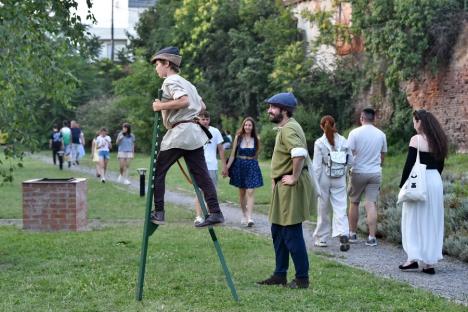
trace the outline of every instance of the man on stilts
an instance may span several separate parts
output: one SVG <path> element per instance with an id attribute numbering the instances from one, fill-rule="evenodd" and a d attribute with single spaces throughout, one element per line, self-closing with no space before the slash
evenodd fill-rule
<path id="1" fill-rule="evenodd" d="M 305 164 L 308 157 L 307 146 L 304 132 L 299 124 L 292 116 L 297 104 L 297 100 L 292 93 L 279 93 L 265 101 L 269 105 L 268 112 L 270 121 L 277 124 L 278 128 L 272 157 L 271 168 L 273 194 L 269 214 L 269 220 L 272 224 L 271 230 L 275 254 L 276 265 L 273 275 L 267 279 L 257 283 L 261 285 L 286 285 L 290 254 L 294 264 L 296 272 L 295 278 L 287 285 L 291 288 L 309 288 L 309 264 L 306 246 L 303 235 L 302 222 L 309 219 L 311 207 L 315 199 L 311 181 Z"/>
<path id="2" fill-rule="evenodd" d="M 203 146 L 209 139 L 206 132 L 196 120 L 199 113 L 205 109 L 205 105 L 194 86 L 190 82 L 178 75 L 181 58 L 177 47 L 168 47 L 157 52 L 151 60 L 159 77 L 165 78 L 162 87 L 162 100 L 154 100 L 153 105 L 153 111 L 161 111 L 164 125 L 168 130 L 163 139 L 156 163 L 156 170 L 154 178 L 154 199 L 155 209 L 151 214 L 151 222 L 155 224 L 164 224 L 165 220 L 164 204 L 165 178 L 169 169 L 179 158 L 184 157 L 187 165 L 197 184 L 203 192 L 210 214 L 203 222 L 196 225 L 196 227 L 203 227 L 224 222 L 224 218 L 219 206 L 216 190 L 210 177 L 205 160 Z"/>

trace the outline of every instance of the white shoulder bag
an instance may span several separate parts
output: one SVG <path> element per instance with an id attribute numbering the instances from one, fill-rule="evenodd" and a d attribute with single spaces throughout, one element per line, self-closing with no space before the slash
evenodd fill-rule
<path id="1" fill-rule="evenodd" d="M 419 146 L 419 135 L 417 138 L 417 155 L 415 163 L 412 169 L 408 178 L 400 190 L 397 203 L 407 202 L 422 201 L 426 201 L 427 196 L 426 177 L 426 165 L 420 163 Z"/>

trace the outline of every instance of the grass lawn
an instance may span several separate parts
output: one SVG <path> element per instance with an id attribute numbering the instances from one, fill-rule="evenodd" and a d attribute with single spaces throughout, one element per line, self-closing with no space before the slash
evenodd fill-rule
<path id="1" fill-rule="evenodd" d="M 0 239 L 2 246 L 0 253 L 0 281 L 1 311 L 262 311 L 297 311 L 334 310 L 357 311 L 429 310 L 438 311 L 463 311 L 465 308 L 404 284 L 378 278 L 363 272 L 314 255 L 310 255 L 312 287 L 307 290 L 291 290 L 280 287 L 259 287 L 254 282 L 270 275 L 274 262 L 273 251 L 269 239 L 226 228 L 218 228 L 217 232 L 241 299 L 239 304 L 233 302 L 207 230 L 196 230 L 188 223 L 172 223 L 157 230 L 150 241 L 143 302 L 135 302 L 135 289 L 142 231 L 140 227 L 125 226 L 90 232 L 76 233 L 31 233 L 8 227 L 0 227 Z"/>
<path id="2" fill-rule="evenodd" d="M 241 300 L 239 304 L 232 300 L 208 232 L 193 228 L 191 212 L 179 207 L 170 206 L 167 210 L 168 224 L 159 228 L 150 240 L 143 302 L 135 302 L 135 290 L 141 242 L 142 227 L 129 224 L 89 232 L 71 233 L 38 233 L 23 231 L 10 226 L 0 226 L 0 311 L 314 311 L 318 310 L 375 311 L 411 310 L 452 311 L 465 311 L 466 308 L 405 284 L 375 277 L 360 270 L 341 265 L 326 258 L 311 254 L 311 288 L 307 290 L 291 290 L 280 287 L 259 287 L 254 282 L 269 276 L 274 264 L 274 256 L 270 239 L 226 227 L 217 228 L 217 234 L 229 265 Z M 88 185 L 89 218 L 116 219 L 142 218 L 145 202 L 136 194 L 128 193 L 111 183 L 101 184 L 90 178 Z M 15 184 L 0 187 L 0 204 L 1 218 L 21 217 L 20 193 L 20 181 L 34 177 L 69 176 L 66 171 L 60 171 L 46 164 L 27 160 L 24 168 L 15 172 Z"/>

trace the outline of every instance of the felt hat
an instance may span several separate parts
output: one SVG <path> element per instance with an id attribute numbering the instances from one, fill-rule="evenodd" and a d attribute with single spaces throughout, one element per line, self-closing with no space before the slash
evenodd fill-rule
<path id="1" fill-rule="evenodd" d="M 289 92 L 285 93 L 279 93 L 267 99 L 265 102 L 272 105 L 295 109 L 297 105 L 297 100 L 293 94 Z"/>
<path id="2" fill-rule="evenodd" d="M 182 57 L 180 55 L 178 47 L 174 47 L 170 46 L 172 47 L 167 47 L 160 50 L 151 58 L 151 63 L 153 64 L 158 60 L 166 60 L 174 64 L 179 67 L 180 67 Z"/>

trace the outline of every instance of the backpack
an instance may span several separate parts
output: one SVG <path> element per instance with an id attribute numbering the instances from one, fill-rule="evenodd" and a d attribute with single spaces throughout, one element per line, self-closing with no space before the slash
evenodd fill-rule
<path id="1" fill-rule="evenodd" d="M 322 143 L 326 146 L 329 151 L 328 157 L 328 161 L 326 163 L 326 173 L 328 177 L 334 178 L 338 178 L 344 176 L 346 172 L 347 156 L 346 152 L 341 150 L 341 145 L 335 150 L 333 150 L 329 143 L 324 141 L 327 139 L 321 139 Z"/>

